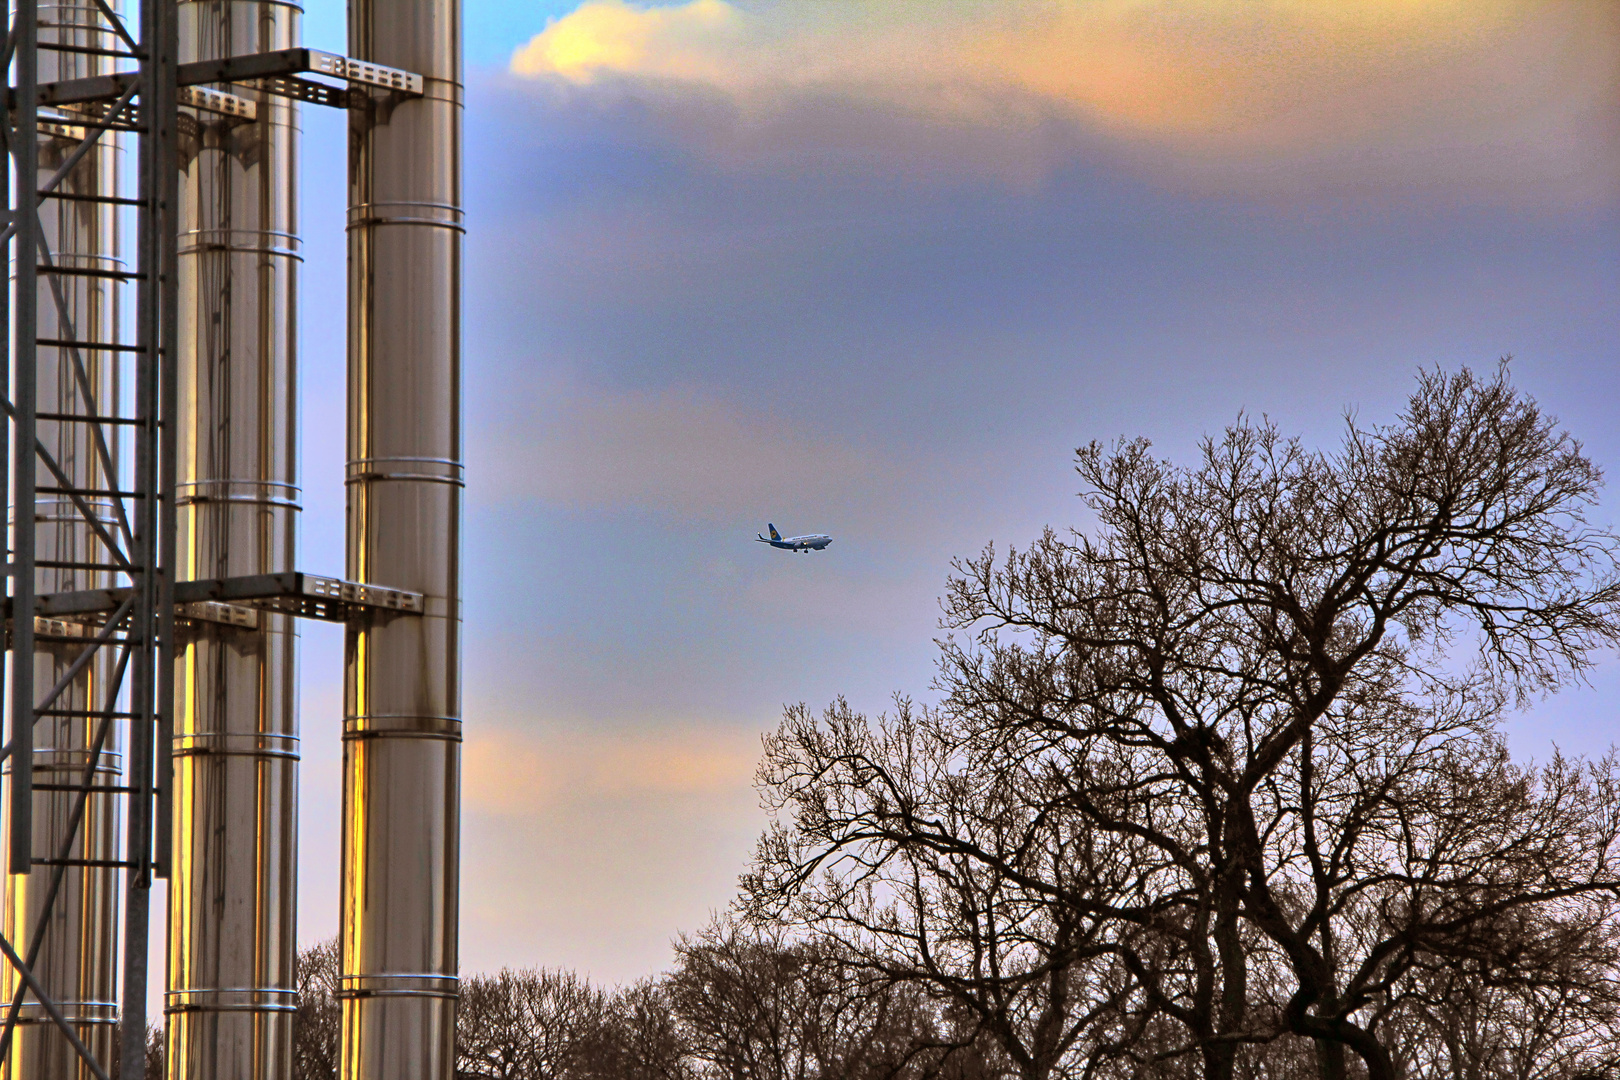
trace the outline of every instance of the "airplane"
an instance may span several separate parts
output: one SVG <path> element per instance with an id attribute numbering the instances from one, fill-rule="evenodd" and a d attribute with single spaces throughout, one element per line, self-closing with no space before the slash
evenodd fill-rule
<path id="1" fill-rule="evenodd" d="M 764 535 L 757 535 L 758 542 L 766 543 L 775 548 L 806 553 L 811 550 L 823 550 L 832 542 L 832 536 L 822 534 L 805 535 L 783 539 L 773 524 L 768 524 L 770 536 L 768 540 Z"/>

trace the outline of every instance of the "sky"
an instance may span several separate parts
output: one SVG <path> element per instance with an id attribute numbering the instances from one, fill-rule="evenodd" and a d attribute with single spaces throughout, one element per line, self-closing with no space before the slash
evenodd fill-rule
<path id="1" fill-rule="evenodd" d="M 1497 0 L 1146 0 L 534 2 L 471 0 L 466 9 L 466 672 L 461 945 L 464 972 L 530 965 L 569 967 L 611 984 L 666 968 L 671 940 L 727 906 L 765 820 L 751 783 L 760 740 L 790 702 L 822 707 L 838 695 L 875 714 L 897 694 L 930 699 L 939 601 L 951 558 L 1028 542 L 1044 525 L 1084 527 L 1071 455 L 1090 440 L 1144 435 L 1174 461 L 1245 411 L 1328 446 L 1351 409 L 1366 423 L 1391 419 L 1423 366 L 1489 368 L 1511 353 L 1513 376 L 1614 472 L 1620 463 L 1620 5 Z M 303 569 L 342 573 L 343 118 L 310 108 L 304 113 Z M 312 625 L 304 630 L 300 940 L 336 933 L 341 630 Z M 1602 751 L 1613 737 L 1620 666 L 1605 659 L 1587 688 L 1534 704 L 1509 732 L 1522 756 Z M 792 556 L 752 542 L 766 526 L 835 536 L 827 552 Z M 342 6 L 320 0 L 307 11 L 306 43 L 343 52 Z M 1598 517 L 1620 521 L 1612 493 Z"/>

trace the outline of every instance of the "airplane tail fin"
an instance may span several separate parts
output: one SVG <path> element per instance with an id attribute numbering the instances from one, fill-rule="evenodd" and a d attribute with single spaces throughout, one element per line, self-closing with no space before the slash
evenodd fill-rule
<path id="1" fill-rule="evenodd" d="M 779 541 L 782 539 L 774 524 L 768 524 L 768 528 L 770 537 L 773 541 Z"/>

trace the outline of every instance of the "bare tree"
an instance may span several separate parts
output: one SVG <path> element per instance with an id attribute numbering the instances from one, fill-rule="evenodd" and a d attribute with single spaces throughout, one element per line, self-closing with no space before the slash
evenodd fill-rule
<path id="1" fill-rule="evenodd" d="M 1078 468 L 1099 524 L 1093 535 L 1047 533 L 1029 549 L 960 564 L 947 596 L 941 678 L 942 704 L 872 724 L 837 705 L 819 723 L 792 709 L 769 748 L 761 786 L 790 820 L 766 837 L 748 892 L 756 915 L 775 912 L 838 936 L 885 968 L 943 987 L 980 987 L 981 1016 L 1027 1077 L 1119 1067 L 1136 1076 L 1274 1076 L 1299 1075 L 1305 1044 L 1321 1077 L 1393 1080 L 1403 1069 L 1393 1055 L 1423 993 L 1461 986 L 1573 988 L 1559 956 L 1585 949 L 1590 980 L 1613 979 L 1618 812 L 1614 761 L 1514 767 L 1496 734 L 1506 710 L 1580 677 L 1597 651 L 1620 641 L 1620 540 L 1585 520 L 1602 478 L 1575 441 L 1509 384 L 1505 365 L 1491 378 L 1425 372 L 1403 415 L 1386 427 L 1349 422 L 1341 449 L 1323 454 L 1244 419 L 1204 446 L 1191 470 L 1154 459 L 1143 441 L 1080 450 Z"/>
<path id="2" fill-rule="evenodd" d="M 869 979 L 869 973 L 821 943 L 791 941 L 779 927 L 754 932 L 729 920 L 722 920 L 676 943 L 677 967 L 666 979 L 665 994 L 683 1028 L 686 1051 L 704 1074 L 727 1080 L 874 1080 L 928 1076 L 938 1051 L 934 1008 L 913 986 Z"/>
<path id="3" fill-rule="evenodd" d="M 610 1003 L 607 994 L 571 972 L 536 969 L 519 970 L 505 969 L 493 975 L 477 975 L 463 979 L 457 1018 L 457 1076 L 469 1080 L 570 1080 L 584 1076 L 589 1051 L 599 1043 Z"/>
<path id="4" fill-rule="evenodd" d="M 1137 838 L 1095 830 L 1067 804 L 1067 790 L 1036 756 L 1020 763 L 997 744 L 976 743 L 957 715 L 899 700 L 894 713 L 872 722 L 839 701 L 817 719 L 801 706 L 790 708 L 779 731 L 767 741 L 760 785 L 774 811 L 791 819 L 767 832 L 745 886 L 749 914 L 761 924 L 782 920 L 862 965 L 866 979 L 882 983 L 916 983 L 947 1004 L 956 1022 L 941 1049 L 966 1048 L 992 1039 L 1012 1070 L 1025 1080 L 1096 1073 L 1161 1016 L 1132 962 L 1145 949 L 1169 967 L 1176 947 L 1152 931 L 1167 894 L 1182 891 L 1179 875 L 1142 855 Z"/>
<path id="5" fill-rule="evenodd" d="M 1461 971 L 1455 964 L 1411 972 L 1402 993 L 1383 1018 L 1380 1026 L 1400 1070 L 1413 1080 L 1573 1080 L 1620 1074 L 1620 984 L 1615 980 L 1620 932 L 1613 924 L 1573 932 L 1564 926 L 1529 926 L 1518 936 L 1556 952 L 1510 973 L 1492 964 Z"/>
<path id="6" fill-rule="evenodd" d="M 951 707 L 995 732 L 1017 730 L 1059 751 L 1076 780 L 1075 800 L 1101 829 L 1152 832 L 1163 853 L 1209 883 L 1227 1015 L 1240 1008 L 1247 974 L 1240 922 L 1264 934 L 1294 985 L 1283 1015 L 1289 1030 L 1319 1042 L 1324 1076 L 1343 1077 L 1348 1050 L 1375 1080 L 1392 1080 L 1396 1069 L 1375 1029 L 1377 1003 L 1416 957 L 1464 964 L 1490 950 L 1511 966 L 1529 955 L 1496 948 L 1523 912 L 1614 894 L 1612 778 L 1557 766 L 1536 778 L 1470 767 L 1506 706 L 1580 676 L 1596 650 L 1620 639 L 1620 574 L 1615 536 L 1586 522 L 1601 476 L 1572 438 L 1509 385 L 1505 365 L 1490 379 L 1428 372 L 1395 424 L 1367 429 L 1350 420 L 1341 451 L 1328 456 L 1245 421 L 1203 445 L 1201 465 L 1188 471 L 1151 458 L 1145 441 L 1080 451 L 1079 471 L 1101 527 L 1096 537 L 1045 538 L 1000 562 L 990 552 L 962 567 L 947 600 L 947 625 L 977 636 L 947 645 L 942 676 Z M 1192 848 L 1127 807 L 1124 816 L 1096 803 L 1096 763 L 1124 757 L 1139 761 L 1154 803 L 1169 800 L 1201 821 L 1201 844 Z M 1337 932 L 1348 904 L 1375 905 L 1377 933 L 1362 941 Z M 1209 1075 L 1226 1077 L 1236 1061 L 1215 1032 L 1202 1036 Z"/>
<path id="7" fill-rule="evenodd" d="M 591 1045 L 581 1052 L 581 1077 L 591 1080 L 696 1080 L 698 1074 L 689 1053 L 687 1034 L 674 1011 L 667 979 L 647 978 L 615 992 L 609 996 L 604 1024 Z"/>
<path id="8" fill-rule="evenodd" d="M 338 995 L 340 957 L 338 940 L 333 938 L 299 951 L 296 962 L 296 979 L 298 991 L 298 1006 L 293 1035 L 294 1080 L 336 1080 L 338 1074 L 341 1004 Z"/>

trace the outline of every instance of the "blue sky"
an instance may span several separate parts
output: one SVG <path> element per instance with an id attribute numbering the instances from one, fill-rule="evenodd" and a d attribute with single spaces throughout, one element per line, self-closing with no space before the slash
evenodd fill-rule
<path id="1" fill-rule="evenodd" d="M 1487 365 L 1512 352 L 1516 377 L 1614 469 L 1620 333 L 1620 120 L 1613 6 L 1517 3 L 1090 0 L 988 3 L 471 3 L 467 6 L 467 763 L 462 966 L 568 965 L 613 982 L 667 964 L 669 938 L 727 904 L 762 821 L 749 783 L 759 738 L 789 701 L 823 705 L 838 693 L 875 712 L 896 692 L 928 697 L 939 596 L 950 558 L 1029 539 L 1045 524 L 1082 526 L 1069 456 L 1088 440 L 1145 434 L 1173 459 L 1245 409 L 1314 440 L 1333 440 L 1346 407 L 1373 421 L 1392 415 L 1420 366 Z M 342 514 L 342 118 L 305 112 L 304 567 L 340 573 Z M 315 626 L 304 637 L 301 938 L 335 933 L 340 633 Z M 1521 753 L 1606 747 L 1620 678 L 1608 664 L 1588 690 L 1540 705 L 1512 733 Z M 794 557 L 751 543 L 766 524 L 836 536 L 826 554 Z M 342 51 L 341 6 L 313 6 L 307 43 Z"/>

